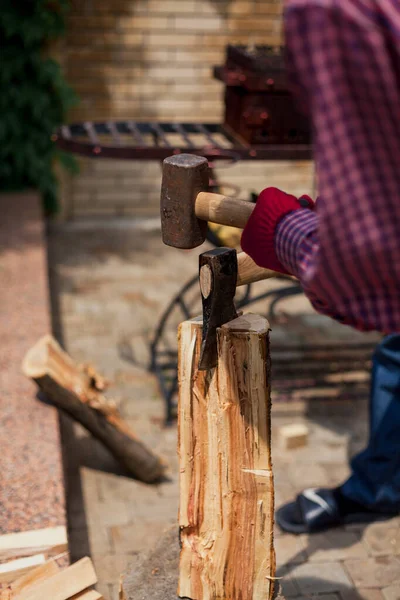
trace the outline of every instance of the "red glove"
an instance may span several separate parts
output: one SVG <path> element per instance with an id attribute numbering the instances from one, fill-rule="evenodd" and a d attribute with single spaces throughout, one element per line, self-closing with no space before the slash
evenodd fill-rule
<path id="1" fill-rule="evenodd" d="M 262 191 L 257 200 L 256 206 L 243 231 L 241 242 L 242 250 L 249 255 L 255 262 L 259 266 L 283 273 L 289 273 L 280 262 L 276 253 L 274 240 L 277 227 L 282 218 L 294 210 L 303 209 L 314 210 L 314 203 L 310 197 L 305 195 L 298 199 L 294 196 L 281 191 L 276 188 L 267 188 Z"/>

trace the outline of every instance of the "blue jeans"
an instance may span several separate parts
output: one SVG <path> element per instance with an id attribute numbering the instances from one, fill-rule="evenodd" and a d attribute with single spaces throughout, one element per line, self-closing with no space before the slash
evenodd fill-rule
<path id="1" fill-rule="evenodd" d="M 344 495 L 361 504 L 373 510 L 380 512 L 400 512 L 400 334 L 393 334 L 384 338 L 374 353 L 372 375 L 370 405 L 370 438 L 367 448 L 351 461 L 352 474 L 341 488 Z"/>

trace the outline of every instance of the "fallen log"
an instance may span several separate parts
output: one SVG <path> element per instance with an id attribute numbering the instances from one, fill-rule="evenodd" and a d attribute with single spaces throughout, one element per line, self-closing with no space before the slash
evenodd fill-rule
<path id="1" fill-rule="evenodd" d="M 129 472 L 141 481 L 148 483 L 156 481 L 164 474 L 166 463 L 153 453 L 138 439 L 121 417 L 115 404 L 107 399 L 102 392 L 105 386 L 104 379 L 97 375 L 92 368 L 80 369 L 51 335 L 45 335 L 27 352 L 22 365 L 22 371 L 27 377 L 32 378 L 57 408 L 63 410 L 80 423 L 94 436 L 100 440 Z"/>

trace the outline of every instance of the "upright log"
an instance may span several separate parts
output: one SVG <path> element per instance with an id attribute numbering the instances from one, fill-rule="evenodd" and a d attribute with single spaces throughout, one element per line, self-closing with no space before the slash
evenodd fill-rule
<path id="1" fill-rule="evenodd" d="M 181 324 L 179 335 L 179 411 L 180 501 L 179 519 L 181 543 L 180 569 L 178 595 L 191 600 L 269 600 L 273 595 L 275 567 L 273 536 L 274 494 L 270 446 L 270 391 L 269 324 L 265 318 L 254 315 L 245 315 L 223 326 L 218 332 L 218 367 L 210 371 L 197 370 L 201 341 L 201 323 L 198 319 Z"/>

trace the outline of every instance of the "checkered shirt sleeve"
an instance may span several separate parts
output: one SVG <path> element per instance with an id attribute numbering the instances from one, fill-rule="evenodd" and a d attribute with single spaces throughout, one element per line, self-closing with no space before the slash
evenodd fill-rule
<path id="1" fill-rule="evenodd" d="M 289 72 L 295 93 L 312 117 L 316 166 L 320 193 L 314 213 L 298 210 L 285 217 L 278 226 L 275 239 L 277 255 L 284 266 L 299 277 L 305 292 L 317 310 L 361 330 L 377 330 L 385 333 L 400 331 L 400 2 L 394 0 L 285 0 L 285 28 Z"/>

